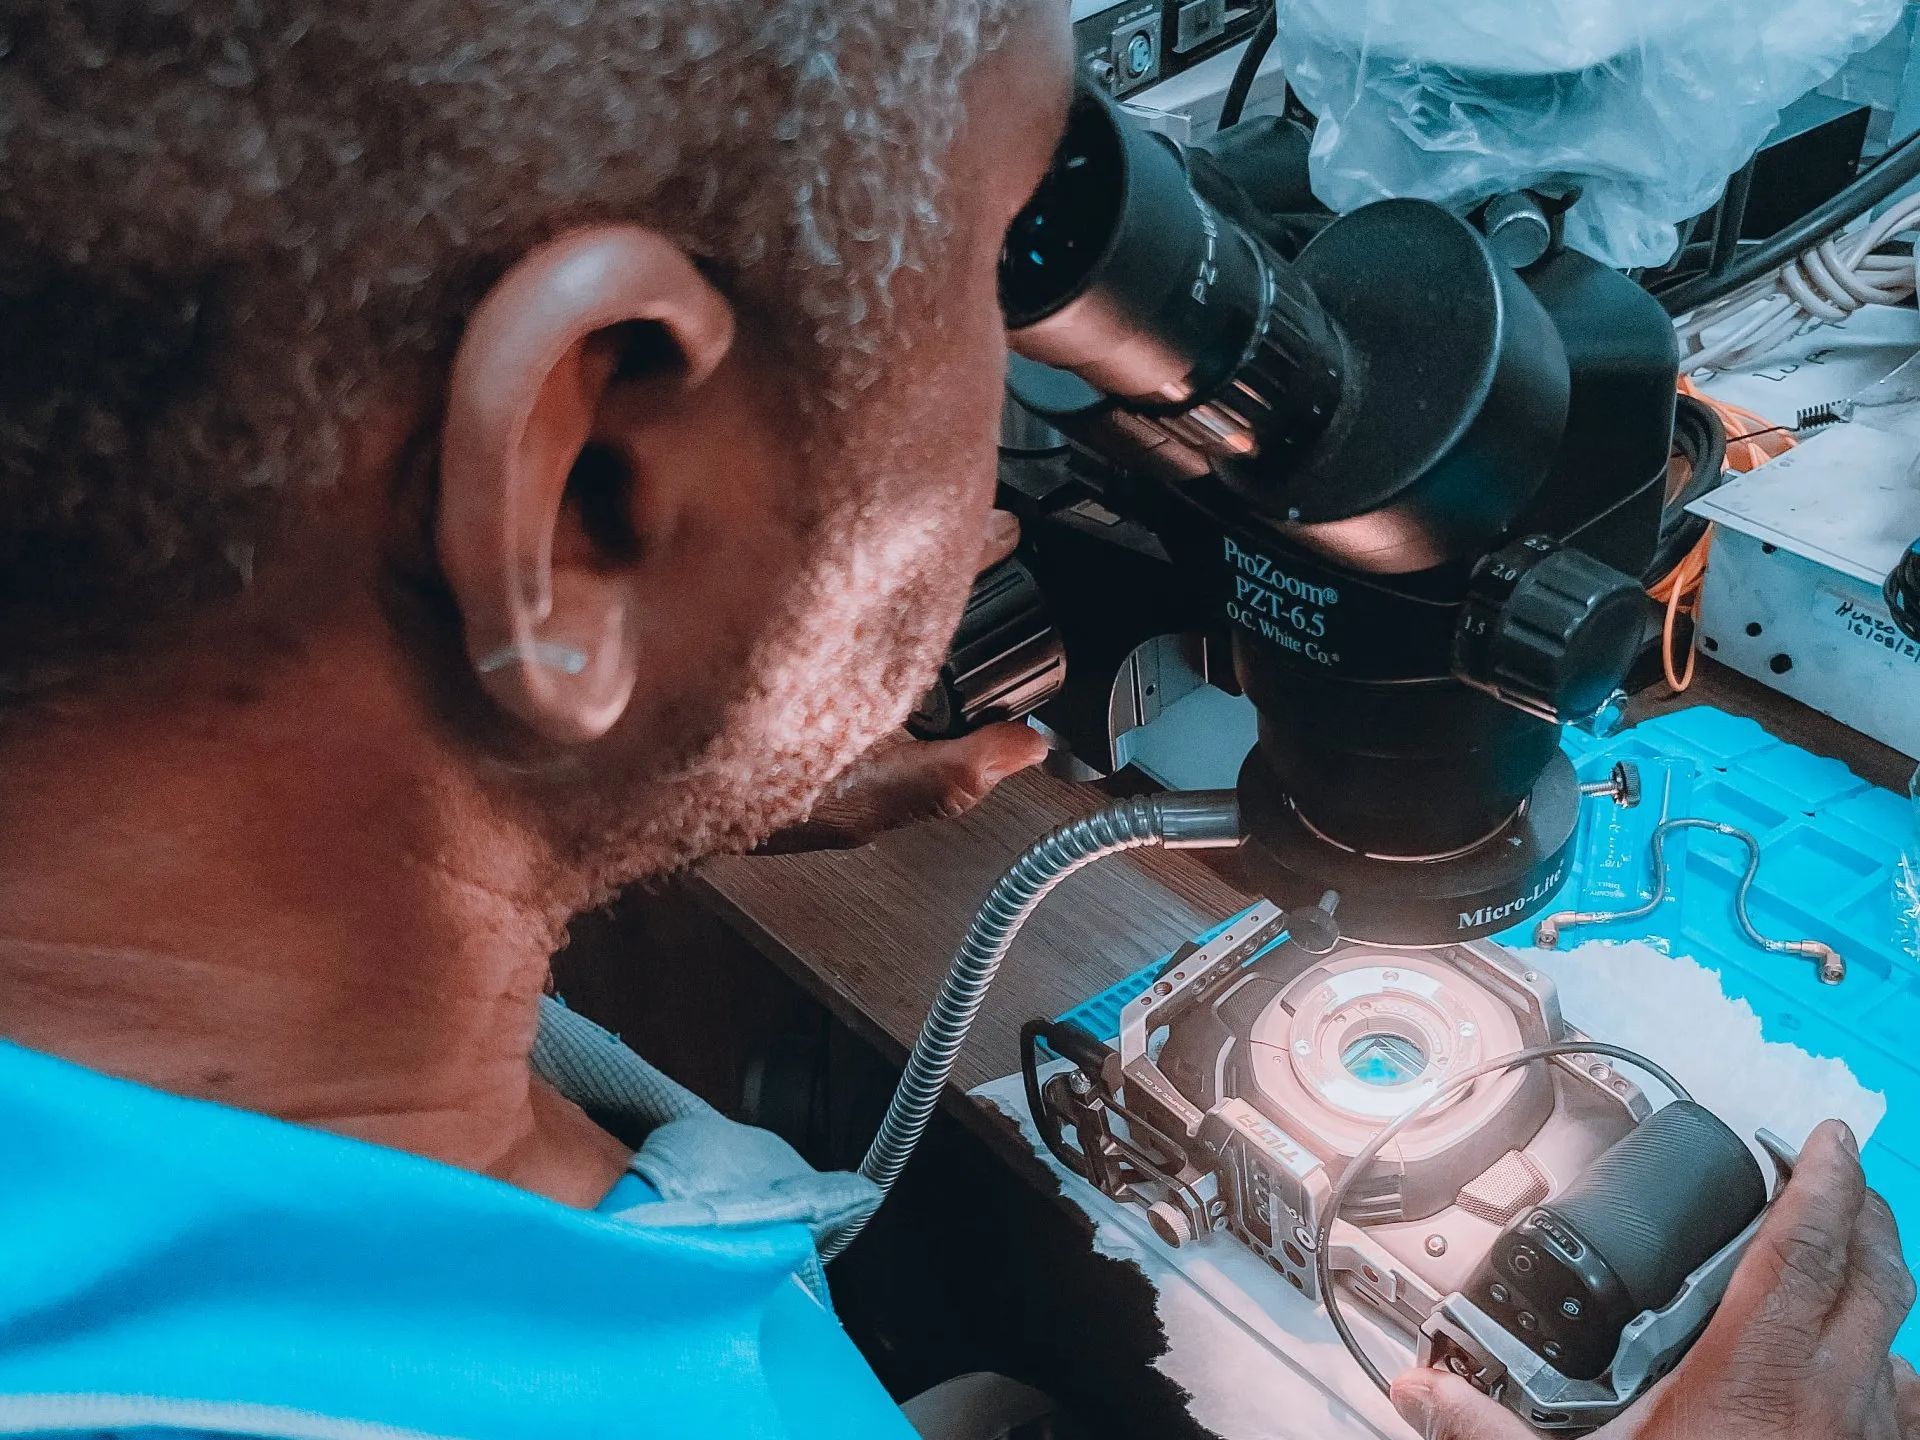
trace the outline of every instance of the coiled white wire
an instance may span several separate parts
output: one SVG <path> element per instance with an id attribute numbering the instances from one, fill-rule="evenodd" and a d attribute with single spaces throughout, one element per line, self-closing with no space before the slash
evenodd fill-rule
<path id="1" fill-rule="evenodd" d="M 1681 372 L 1686 374 L 1753 364 L 1793 337 L 1809 321 L 1839 322 L 1868 305 L 1898 305 L 1914 295 L 1920 278 L 1920 257 L 1910 253 L 1878 253 L 1896 234 L 1920 222 L 1920 195 L 1896 202 L 1878 218 L 1836 235 L 1776 271 L 1676 320 L 1682 344 Z"/>

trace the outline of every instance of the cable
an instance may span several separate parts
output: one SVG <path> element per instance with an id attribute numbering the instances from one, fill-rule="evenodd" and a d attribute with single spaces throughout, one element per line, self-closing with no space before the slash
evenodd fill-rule
<path id="1" fill-rule="evenodd" d="M 1715 412 L 1727 436 L 1725 462 L 1727 469 L 1742 473 L 1753 470 L 1791 449 L 1798 442 L 1795 434 L 1754 411 L 1705 394 L 1692 379 L 1683 377 L 1678 386 L 1681 395 L 1696 398 Z"/>
<path id="2" fill-rule="evenodd" d="M 1390 1395 L 1391 1382 L 1360 1346 L 1341 1308 L 1331 1266 L 1332 1230 L 1348 1197 L 1385 1148 L 1414 1121 L 1478 1080 L 1526 1064 L 1567 1055 L 1595 1054 L 1623 1062 L 1647 1072 L 1682 1102 L 1693 1098 L 1670 1073 L 1647 1058 L 1624 1047 L 1596 1041 L 1567 1041 L 1533 1047 L 1484 1062 L 1453 1078 L 1381 1130 L 1353 1157 L 1330 1192 L 1317 1229 L 1314 1266 L 1322 1303 L 1342 1343 L 1381 1393 Z"/>
<path id="3" fill-rule="evenodd" d="M 1689 435 L 1679 420 L 1693 413 L 1689 407 L 1676 414 L 1676 443 L 1695 467 L 1714 466 L 1712 475 L 1702 475 L 1697 467 L 1672 503 L 1681 507 L 1717 485 L 1720 464 L 1739 473 L 1752 470 L 1796 445 L 1794 433 L 1749 410 L 1705 395 L 1690 378 L 1679 380 L 1680 399 L 1705 408 L 1716 422 L 1723 440 L 1719 447 Z M 1676 694 L 1690 687 L 1698 657 L 1689 639 L 1684 666 L 1675 657 L 1681 615 L 1696 621 L 1700 609 L 1713 531 L 1709 525 L 1661 579 L 1648 586 L 1648 596 L 1665 608 L 1662 629 L 1662 668 L 1667 684 Z"/>
<path id="4" fill-rule="evenodd" d="M 1852 221 L 1920 175 L 1920 132 L 1888 151 L 1877 163 L 1836 194 L 1784 230 L 1735 257 L 1721 273 L 1687 280 L 1657 296 L 1670 315 L 1681 316 L 1725 298 L 1746 285 L 1770 277 L 1774 272 L 1829 239 Z"/>
<path id="5" fill-rule="evenodd" d="M 1229 791 L 1132 797 L 1048 833 L 1025 850 L 995 884 L 975 916 L 917 1038 L 881 1126 L 858 1169 L 879 1188 L 883 1199 L 897 1180 L 926 1129 L 988 991 L 1018 932 L 1042 900 L 1069 876 L 1100 858 L 1128 850 L 1161 845 L 1177 848 L 1229 847 L 1242 841 L 1237 798 Z M 821 1244 L 822 1262 L 836 1258 L 858 1235 L 870 1216 L 859 1219 Z"/>
<path id="6" fill-rule="evenodd" d="M 1664 606 L 1662 633 L 1662 666 L 1667 685 L 1676 693 L 1685 691 L 1693 682 L 1698 651 L 1689 642 L 1683 668 L 1676 668 L 1674 654 L 1675 640 L 1679 617 L 1684 612 L 1691 622 L 1698 614 L 1712 538 L 1712 528 L 1710 524 L 1701 537 L 1668 575 L 1647 590 L 1650 598 Z"/>
<path id="7" fill-rule="evenodd" d="M 1677 488 L 1669 485 L 1668 510 L 1681 509 L 1718 486 L 1726 472 L 1728 435 L 1719 410 L 1690 387 L 1683 387 L 1676 400 L 1674 449 L 1686 463 L 1688 471 Z"/>
<path id="8" fill-rule="evenodd" d="M 1720 822 L 1694 817 L 1682 817 L 1662 821 L 1652 832 L 1651 846 L 1654 883 L 1651 899 L 1638 906 L 1616 911 L 1561 911 L 1543 918 L 1535 928 L 1534 943 L 1542 949 L 1555 949 L 1566 929 L 1605 923 L 1636 920 L 1653 914 L 1665 898 L 1668 886 L 1668 867 L 1664 849 L 1667 836 L 1678 829 L 1702 829 L 1740 842 L 1747 852 L 1747 864 L 1735 892 L 1733 910 L 1740 929 L 1752 943 L 1767 953 L 1792 955 L 1816 961 L 1822 983 L 1839 984 L 1847 975 L 1844 957 L 1823 942 L 1815 940 L 1780 941 L 1764 936 L 1751 921 L 1747 903 L 1760 863 L 1760 846 L 1751 833 Z"/>
<path id="9" fill-rule="evenodd" d="M 1771 425 L 1739 435 L 1729 437 L 1728 443 L 1741 443 L 1778 433 L 1791 434 L 1799 427 L 1792 425 Z"/>
<path id="10" fill-rule="evenodd" d="M 1059 1119 L 1046 1102 L 1040 1074 L 1039 1046 L 1043 1043 L 1077 1067 L 1066 1073 L 1070 1080 L 1075 1074 L 1087 1085 L 1087 1091 L 1128 1124 L 1128 1137 L 1107 1131 L 1107 1140 L 1143 1173 L 1181 1195 L 1195 1223 L 1196 1235 L 1210 1232 L 1209 1206 L 1194 1184 L 1171 1172 L 1182 1164 L 1187 1150 L 1154 1124 L 1128 1107 L 1105 1081 L 1103 1071 L 1114 1051 L 1075 1022 L 1034 1020 L 1023 1026 L 1020 1038 L 1022 1079 L 1029 1110 L 1044 1146 L 1063 1168 L 1098 1186 L 1091 1171 L 1090 1144 L 1083 1132 L 1079 1155 L 1066 1146 Z M 1143 1135 L 1164 1155 L 1178 1158 L 1163 1161 L 1145 1153 L 1131 1138 L 1133 1131 Z"/>
<path id="11" fill-rule="evenodd" d="M 1836 323 L 1867 305 L 1899 305 L 1914 297 L 1917 267 L 1912 253 L 1882 253 L 1893 237 L 1920 220 L 1920 195 L 1899 202 L 1857 231 L 1835 235 L 1780 267 L 1710 303 L 1703 304 L 1677 322 L 1683 346 L 1682 368 L 1688 372 L 1752 363 L 1792 337 L 1809 321 Z"/>
<path id="12" fill-rule="evenodd" d="M 1730 179 L 1714 212 L 1709 242 L 1707 273 L 1711 275 L 1721 273 L 1734 258 L 1745 221 L 1758 157 L 1757 150 Z"/>
<path id="13" fill-rule="evenodd" d="M 1726 433 L 1717 411 L 1694 395 L 1677 396 L 1671 457 L 1659 537 L 1653 558 L 1642 574 L 1650 581 L 1671 576 L 1708 531 L 1708 521 L 1689 512 L 1687 507 L 1722 483 L 1726 474 Z"/>
<path id="14" fill-rule="evenodd" d="M 1240 121 L 1253 84 L 1268 52 L 1277 35 L 1278 0 L 1269 0 L 1266 10 L 1251 36 L 1236 66 L 1225 95 L 1217 129 L 1223 130 Z"/>
<path id="15" fill-rule="evenodd" d="M 1032 1119 L 1045 1147 L 1067 1171 L 1091 1179 L 1081 1157 L 1066 1147 L 1059 1122 L 1045 1101 L 1040 1072 L 1040 1044 L 1069 1060 L 1090 1080 L 1102 1070 L 1105 1057 L 1114 1052 L 1076 1022 L 1033 1019 L 1025 1023 L 1019 1036 L 1023 1087 Z"/>

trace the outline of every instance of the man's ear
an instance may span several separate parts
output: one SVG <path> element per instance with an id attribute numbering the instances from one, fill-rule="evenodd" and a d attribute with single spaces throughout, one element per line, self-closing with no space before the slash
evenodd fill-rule
<path id="1" fill-rule="evenodd" d="M 614 380 L 632 380 L 635 362 L 690 389 L 709 378 L 733 345 L 734 312 L 682 250 L 654 231 L 638 226 L 604 226 L 570 232 L 527 254 L 489 291 L 465 328 L 452 366 L 444 422 L 436 537 L 439 558 L 463 617 L 467 656 L 481 685 L 503 709 L 541 735 L 568 745 L 597 739 L 615 725 L 628 703 L 646 646 L 634 577 L 629 488 L 644 478 L 625 473 L 643 443 L 613 455 L 590 442 Z"/>

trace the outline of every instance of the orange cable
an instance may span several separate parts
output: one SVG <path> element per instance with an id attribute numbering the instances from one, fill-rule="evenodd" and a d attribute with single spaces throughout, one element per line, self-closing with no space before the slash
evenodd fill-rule
<path id="1" fill-rule="evenodd" d="M 1666 682 L 1676 694 L 1686 690 L 1693 680 L 1698 651 L 1690 644 L 1683 669 L 1675 665 L 1674 646 L 1678 617 L 1684 612 L 1692 622 L 1698 617 L 1713 533 L 1711 526 L 1667 576 L 1647 588 L 1650 597 L 1665 606 L 1662 640 L 1662 662 Z M 1784 453 L 1798 442 L 1790 431 L 1747 409 L 1703 394 L 1689 377 L 1679 379 L 1679 391 L 1704 403 L 1717 414 L 1729 438 L 1726 449 L 1726 467 L 1737 472 L 1749 471 Z"/>

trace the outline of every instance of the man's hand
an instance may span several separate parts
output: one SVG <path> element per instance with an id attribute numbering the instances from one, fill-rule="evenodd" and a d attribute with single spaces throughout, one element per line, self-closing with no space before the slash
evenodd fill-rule
<path id="1" fill-rule="evenodd" d="M 1679 1367 L 1622 1417 L 1594 1434 L 1593 1440 L 1920 1440 L 1920 1382 L 1906 1362 L 1890 1358 L 1888 1346 L 1914 1303 L 1915 1283 L 1902 1257 L 1894 1218 L 1885 1201 L 1866 1187 L 1853 1134 L 1839 1121 L 1828 1121 L 1810 1136 L 1791 1181 L 1771 1209 L 1710 1325 Z M 1393 1385 L 1393 1402 L 1423 1440 L 1538 1440 L 1516 1415 L 1451 1374 L 1430 1370 L 1405 1374 Z"/>
<path id="2" fill-rule="evenodd" d="M 898 731 L 854 763 L 803 823 L 777 833 L 760 847 L 760 854 L 856 848 L 893 829 L 931 819 L 956 818 L 983 800 L 1001 780 L 1044 759 L 1047 746 L 1040 736 L 1022 723 L 993 724 L 957 739 L 921 742 Z M 990 514 L 977 569 L 983 573 L 1013 553 L 1020 535 L 1015 517 L 997 510 Z"/>
<path id="3" fill-rule="evenodd" d="M 994 724 L 954 740 L 917 741 L 899 731 L 856 762 L 817 805 L 807 820 L 771 836 L 758 853 L 782 853 L 859 847 L 890 830 L 926 820 L 958 817 L 983 800 L 1002 779 L 1041 761 L 1047 750 L 1043 738 L 1022 723 Z"/>

